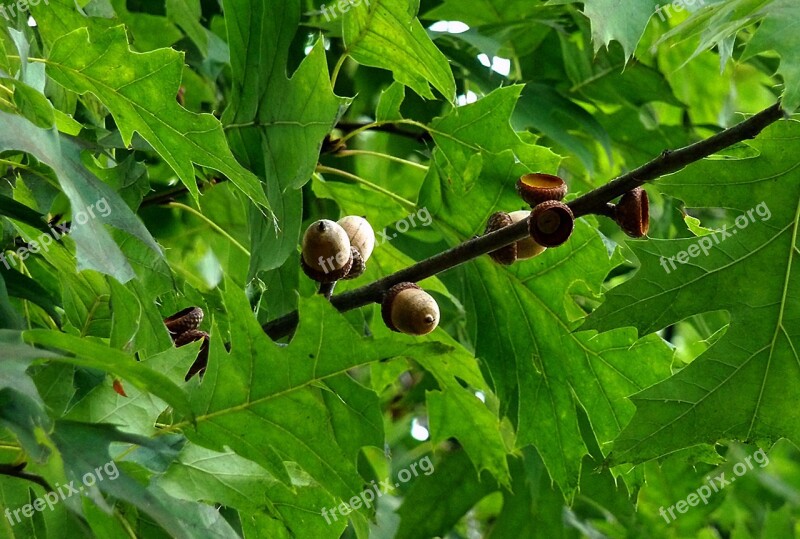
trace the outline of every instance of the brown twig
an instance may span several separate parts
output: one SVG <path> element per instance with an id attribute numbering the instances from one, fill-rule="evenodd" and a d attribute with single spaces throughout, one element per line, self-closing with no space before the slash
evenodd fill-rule
<path id="1" fill-rule="evenodd" d="M 665 151 L 660 156 L 640 167 L 617 178 L 612 181 L 573 200 L 568 204 L 576 218 L 588 214 L 607 215 L 608 203 L 634 188 L 665 175 L 676 172 L 688 165 L 744 140 L 753 138 L 769 125 L 785 117 L 779 102 L 748 119 L 709 138 L 674 151 Z M 527 221 L 524 220 L 486 235 L 468 240 L 448 250 L 359 288 L 332 297 L 331 302 L 338 310 L 343 312 L 381 301 L 385 292 L 394 285 L 403 282 L 418 282 L 527 237 L 529 233 Z M 298 322 L 298 315 L 295 311 L 262 325 L 264 330 L 274 340 L 291 334 Z"/>
<path id="2" fill-rule="evenodd" d="M 24 470 L 26 463 L 19 464 L 0 464 L 0 475 L 6 475 L 4 476 L 14 477 L 32 482 L 41 486 L 47 491 L 52 491 L 51 487 L 45 479 L 38 475 L 26 472 Z"/>

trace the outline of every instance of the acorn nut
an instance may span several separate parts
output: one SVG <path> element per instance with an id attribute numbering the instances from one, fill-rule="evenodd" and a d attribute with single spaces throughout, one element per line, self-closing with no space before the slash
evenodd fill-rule
<path id="1" fill-rule="evenodd" d="M 574 227 L 574 215 L 567 205 L 559 201 L 550 200 L 537 205 L 531 212 L 529 219 L 529 231 L 534 241 L 538 244 L 545 247 L 555 247 L 564 243 L 569 239 Z"/>
<path id="2" fill-rule="evenodd" d="M 435 299 L 414 283 L 406 282 L 393 286 L 385 295 L 382 304 L 382 316 L 385 324 L 393 331 L 420 336 L 430 333 L 437 327 L 440 317 L 439 307 Z"/>
<path id="3" fill-rule="evenodd" d="M 557 176 L 541 173 L 529 173 L 520 177 L 516 184 L 516 188 L 518 193 L 522 199 L 533 207 L 543 202 L 554 200 L 559 201 L 563 199 L 567 192 L 567 186 L 563 179 Z"/>
<path id="4" fill-rule="evenodd" d="M 509 265 L 513 263 L 517 260 L 527 259 L 541 254 L 546 248 L 536 243 L 533 239 L 529 237 L 501 248 L 488 254 L 497 262 L 504 265 Z M 528 218 L 531 212 L 526 210 L 521 210 L 510 213 L 497 212 L 490 217 L 487 223 L 485 234 L 492 232 L 511 225 Z"/>
<path id="5" fill-rule="evenodd" d="M 517 258 L 519 260 L 528 259 L 537 256 L 546 250 L 546 247 L 537 243 L 531 236 L 520 241 L 516 242 Z M 525 210 L 520 210 L 509 213 L 509 215 L 513 224 L 529 218 L 531 211 Z"/>
<path id="6" fill-rule="evenodd" d="M 346 216 L 339 220 L 338 224 L 344 229 L 348 236 L 351 246 L 357 248 L 365 264 L 374 250 L 375 242 L 375 234 L 370 224 L 365 218 L 358 216 Z"/>
<path id="7" fill-rule="evenodd" d="M 302 240 L 302 250 L 301 265 L 305 273 L 314 280 L 321 283 L 327 283 L 339 280 L 348 274 L 353 261 L 350 242 L 347 233 L 339 224 L 331 220 L 323 219 L 312 223 L 306 231 Z"/>
<path id="8" fill-rule="evenodd" d="M 646 191 L 640 187 L 637 187 L 623 195 L 615 208 L 614 215 L 615 220 L 623 231 L 628 235 L 634 238 L 639 238 L 644 236 L 648 233 L 649 227 L 649 200 Z"/>

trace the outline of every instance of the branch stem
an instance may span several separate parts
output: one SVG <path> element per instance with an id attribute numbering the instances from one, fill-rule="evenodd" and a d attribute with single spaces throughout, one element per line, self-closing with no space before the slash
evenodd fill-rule
<path id="1" fill-rule="evenodd" d="M 706 139 L 674 151 L 665 151 L 655 159 L 568 203 L 575 217 L 591 214 L 607 215 L 609 211 L 608 203 L 627 192 L 659 177 L 676 172 L 694 162 L 698 161 L 737 143 L 755 137 L 769 125 L 785 117 L 779 102 L 740 123 Z M 519 222 L 491 233 L 468 240 L 452 248 L 364 286 L 332 297 L 331 302 L 339 311 L 343 312 L 381 301 L 386 291 L 393 286 L 402 282 L 417 282 L 470 261 L 478 257 L 529 236 L 527 220 Z M 274 340 L 290 335 L 298 323 L 298 315 L 295 311 L 263 325 L 264 331 Z"/>

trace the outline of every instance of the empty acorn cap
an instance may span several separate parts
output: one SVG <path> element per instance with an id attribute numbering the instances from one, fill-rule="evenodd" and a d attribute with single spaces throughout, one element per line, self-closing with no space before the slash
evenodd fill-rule
<path id="1" fill-rule="evenodd" d="M 370 224 L 365 218 L 358 216 L 345 216 L 337 222 L 345 231 L 349 238 L 350 244 L 358 249 L 365 264 L 370 257 L 374 249 L 375 243 L 375 234 Z"/>
<path id="2" fill-rule="evenodd" d="M 645 236 L 649 230 L 649 200 L 646 191 L 640 187 L 637 187 L 622 196 L 615 209 L 615 220 L 623 231 L 628 235 L 635 238 L 639 238 Z"/>
<path id="3" fill-rule="evenodd" d="M 521 260 L 528 259 L 537 256 L 546 250 L 547 248 L 535 242 L 531 236 L 517 242 L 516 243 L 516 259 Z M 528 219 L 531 212 L 528 210 L 520 210 L 509 213 L 509 215 L 513 223 Z"/>
<path id="4" fill-rule="evenodd" d="M 424 335 L 433 331 L 438 325 L 440 314 L 438 305 L 434 298 L 424 291 L 416 284 L 408 282 L 396 285 L 387 292 L 382 303 L 382 317 L 385 323 L 391 330 L 412 335 Z"/>
<path id="5" fill-rule="evenodd" d="M 567 242 L 574 228 L 574 217 L 569 207 L 560 201 L 551 200 L 542 203 L 534 207 L 529 218 L 529 232 L 536 243 L 545 247 L 555 247 Z"/>
<path id="6" fill-rule="evenodd" d="M 553 200 L 559 201 L 563 199 L 567 192 L 567 186 L 563 179 L 557 176 L 541 173 L 529 173 L 520 177 L 516 184 L 517 191 L 523 200 L 533 207 L 543 202 Z"/>
<path id="7" fill-rule="evenodd" d="M 505 265 L 513 264 L 517 258 L 517 243 L 512 243 L 489 253 L 489 256 L 496 262 Z M 489 217 L 485 231 L 485 235 L 510 225 L 514 222 L 508 213 L 502 212 L 496 212 Z"/>

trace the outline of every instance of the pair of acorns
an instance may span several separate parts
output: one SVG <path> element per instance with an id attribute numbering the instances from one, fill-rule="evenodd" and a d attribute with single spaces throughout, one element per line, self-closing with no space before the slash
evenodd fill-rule
<path id="1" fill-rule="evenodd" d="M 569 206 L 561 202 L 567 192 L 567 185 L 560 177 L 541 173 L 531 173 L 522 176 L 517 182 L 516 187 L 521 198 L 531 206 L 532 211 L 522 210 L 509 213 L 496 211 L 487 221 L 486 234 L 527 219 L 530 236 L 490 253 L 491 258 L 500 264 L 509 265 L 518 260 L 532 258 L 544 252 L 546 248 L 559 246 L 568 240 L 574 230 L 574 216 Z M 622 196 L 618 204 L 609 204 L 603 214 L 614 219 L 625 233 L 634 238 L 642 237 L 647 234 L 649 227 L 649 204 L 646 192 L 638 187 Z"/>
<path id="2" fill-rule="evenodd" d="M 358 216 L 345 216 L 337 222 L 325 219 L 316 221 L 309 226 L 302 239 L 301 265 L 307 276 L 320 283 L 332 283 L 340 279 L 352 279 L 362 275 L 366 268 L 366 263 L 374 250 L 375 236 L 372 227 L 365 218 Z M 391 330 L 413 335 L 424 335 L 433 331 L 438 325 L 440 317 L 439 307 L 435 299 L 414 283 L 406 282 L 394 286 L 385 293 L 382 303 L 382 317 L 385 323 Z"/>

